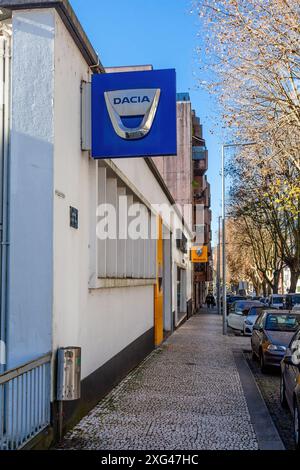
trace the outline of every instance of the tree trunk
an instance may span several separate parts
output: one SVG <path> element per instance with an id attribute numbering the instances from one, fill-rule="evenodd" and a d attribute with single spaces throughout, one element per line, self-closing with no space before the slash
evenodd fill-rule
<path id="1" fill-rule="evenodd" d="M 289 292 L 291 293 L 295 293 L 296 292 L 298 280 L 300 276 L 300 272 L 299 271 L 295 271 L 291 270 L 291 283 Z"/>
<path id="2" fill-rule="evenodd" d="M 274 274 L 273 289 L 273 294 L 278 294 L 279 292 L 280 273 L 280 271 L 276 271 Z"/>
<path id="3" fill-rule="evenodd" d="M 266 299 L 267 295 L 267 286 L 265 280 L 262 285 L 263 291 L 263 295 Z"/>

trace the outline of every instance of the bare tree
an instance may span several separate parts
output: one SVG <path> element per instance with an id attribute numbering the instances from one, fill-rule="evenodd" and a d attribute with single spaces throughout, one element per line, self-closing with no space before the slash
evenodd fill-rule
<path id="1" fill-rule="evenodd" d="M 283 264 L 291 269 L 291 290 L 295 291 L 300 272 L 300 5 L 299 0 L 194 0 L 194 6 L 201 20 L 202 38 L 205 32 L 205 49 L 200 52 L 202 81 L 217 97 L 222 107 L 225 128 L 230 130 L 230 135 L 239 141 L 252 141 L 256 143 L 253 147 L 245 149 L 233 158 L 231 169 L 233 180 L 232 203 L 239 215 L 248 226 L 248 235 L 257 246 L 257 236 L 262 235 L 264 240 L 268 239 L 268 244 L 263 246 L 267 251 L 260 260 L 255 260 L 256 267 L 266 272 L 266 263 L 261 263 L 267 258 L 273 271 L 273 279 L 268 275 L 267 281 L 276 290 L 278 271 Z"/>

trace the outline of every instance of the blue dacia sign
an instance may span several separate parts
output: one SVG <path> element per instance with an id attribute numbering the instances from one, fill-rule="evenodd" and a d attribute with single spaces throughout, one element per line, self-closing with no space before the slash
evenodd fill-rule
<path id="1" fill-rule="evenodd" d="M 95 159 L 108 158 L 177 155 L 176 108 L 176 75 L 175 70 L 165 70 L 134 72 L 125 72 L 94 75 L 92 79 L 92 155 Z"/>

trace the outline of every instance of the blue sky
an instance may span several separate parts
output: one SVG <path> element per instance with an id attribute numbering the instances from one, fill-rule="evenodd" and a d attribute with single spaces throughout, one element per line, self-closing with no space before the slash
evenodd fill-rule
<path id="1" fill-rule="evenodd" d="M 209 168 L 208 177 L 212 186 L 212 206 L 214 222 L 213 231 L 217 229 L 217 218 L 220 212 L 221 185 L 220 172 L 220 139 L 215 132 L 215 127 L 211 115 L 214 111 L 214 104 L 208 93 L 199 89 L 197 81 L 199 74 L 195 49 L 199 43 L 197 36 L 200 27 L 197 17 L 190 13 L 191 5 L 191 0 L 71 0 L 71 3 L 91 42 L 98 53 L 104 66 L 147 64 L 152 64 L 155 69 L 176 68 L 177 72 L 177 86 L 178 92 L 189 91 L 193 105 L 204 126 L 204 133 L 209 151 Z"/>

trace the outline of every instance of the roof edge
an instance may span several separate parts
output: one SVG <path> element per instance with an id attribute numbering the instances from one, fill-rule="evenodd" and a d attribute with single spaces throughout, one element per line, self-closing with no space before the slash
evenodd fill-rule
<path id="1" fill-rule="evenodd" d="M 99 58 L 87 36 L 70 3 L 69 0 L 0 0 L 0 7 L 11 11 L 31 9 L 38 9 L 55 8 L 72 37 L 77 46 L 81 52 L 87 63 L 93 70 L 94 73 L 105 73 L 105 69 L 101 63 Z"/>

